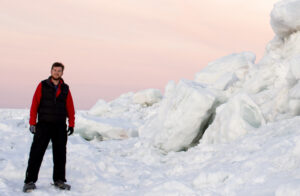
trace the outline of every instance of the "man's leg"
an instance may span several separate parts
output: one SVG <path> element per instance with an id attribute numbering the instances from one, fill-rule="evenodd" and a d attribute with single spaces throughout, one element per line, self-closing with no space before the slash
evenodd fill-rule
<path id="1" fill-rule="evenodd" d="M 35 183 L 37 181 L 38 177 L 39 170 L 47 147 L 50 140 L 50 136 L 47 129 L 47 125 L 40 123 L 37 125 L 36 132 L 34 135 L 33 141 L 31 146 L 29 158 L 28 162 L 28 166 L 26 172 L 26 177 L 24 182 L 26 183 L 33 182 Z"/>
<path id="2" fill-rule="evenodd" d="M 60 180 L 61 181 L 66 182 L 65 176 L 66 156 L 67 135 L 66 126 L 65 124 L 64 124 L 57 124 L 54 129 L 52 133 L 52 137 L 51 138 L 52 142 L 53 154 L 53 161 L 54 165 L 53 172 L 53 181 L 55 182 Z"/>

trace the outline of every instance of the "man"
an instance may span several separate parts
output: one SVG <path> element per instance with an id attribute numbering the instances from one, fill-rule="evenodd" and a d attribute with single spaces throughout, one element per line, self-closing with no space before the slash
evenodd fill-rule
<path id="1" fill-rule="evenodd" d="M 29 130 L 34 136 L 30 151 L 26 176 L 24 183 L 23 191 L 28 192 L 36 188 L 35 183 L 37 180 L 39 171 L 43 158 L 45 152 L 50 140 L 52 143 L 53 161 L 54 165 L 53 170 L 53 176 L 54 186 L 61 189 L 70 190 L 71 186 L 65 183 L 66 181 L 65 176 L 66 154 L 67 137 L 73 133 L 75 120 L 75 113 L 72 96 L 68 85 L 64 83 L 62 77 L 64 69 L 64 65 L 60 63 L 56 62 L 52 65 L 51 72 L 51 76 L 39 84 L 35 92 L 32 103 L 30 113 L 30 118 L 29 122 L 30 126 Z M 67 116 L 69 121 L 69 126 L 67 130 L 66 120 Z M 36 123 L 37 115 L 38 117 L 38 122 Z"/>

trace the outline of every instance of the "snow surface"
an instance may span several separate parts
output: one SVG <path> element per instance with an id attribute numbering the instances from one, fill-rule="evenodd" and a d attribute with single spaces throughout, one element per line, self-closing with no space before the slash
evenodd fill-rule
<path id="1" fill-rule="evenodd" d="M 299 16 L 300 0 L 286 0 L 276 3 L 271 14 L 271 24 L 276 35 L 267 45 L 264 57 L 256 65 L 254 53 L 244 52 L 228 55 L 208 64 L 206 68 L 197 73 L 194 81 L 182 80 L 177 83 L 170 81 L 166 86 L 164 95 L 154 89 L 148 89 L 135 93 L 127 93 L 110 102 L 100 100 L 89 111 L 77 111 L 75 133 L 68 139 L 67 178 L 72 187 L 70 192 L 56 190 L 50 185 L 53 165 L 52 160 L 51 145 L 47 148 L 37 184 L 38 189 L 30 194 L 35 195 L 154 195 L 192 195 L 222 196 L 259 195 L 293 196 L 300 195 L 300 112 L 300 45 Z M 29 110 L 0 109 L 0 195 L 7 196 L 23 195 L 22 188 L 32 137 L 28 130 Z"/>
<path id="2" fill-rule="evenodd" d="M 289 119 L 267 124 L 248 133 L 239 139 L 228 143 L 214 144 L 201 143 L 188 151 L 172 152 L 164 155 L 156 148 L 150 146 L 137 137 L 130 138 L 125 140 L 110 140 L 99 142 L 98 140 L 86 141 L 77 133 L 69 137 L 67 149 L 67 178 L 72 187 L 70 192 L 56 190 L 50 184 L 52 177 L 52 157 L 51 146 L 47 148 L 37 184 L 38 189 L 29 195 L 126 195 L 235 195 L 299 195 L 300 161 L 300 117 Z M 6 196 L 27 195 L 22 193 L 22 188 L 32 137 L 28 130 L 28 110 L 11 110 L 1 109 L 0 124 L 0 194 Z"/>

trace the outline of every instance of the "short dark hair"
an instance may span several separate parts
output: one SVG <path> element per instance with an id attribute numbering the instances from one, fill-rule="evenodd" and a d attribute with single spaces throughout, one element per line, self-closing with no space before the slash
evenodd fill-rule
<path id="1" fill-rule="evenodd" d="M 55 62 L 55 64 L 54 62 L 51 68 L 52 69 L 55 67 L 61 67 L 63 72 L 64 70 L 64 65 L 63 64 L 59 62 Z"/>

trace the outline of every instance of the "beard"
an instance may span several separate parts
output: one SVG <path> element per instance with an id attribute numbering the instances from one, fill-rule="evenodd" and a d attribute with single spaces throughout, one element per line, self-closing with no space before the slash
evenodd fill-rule
<path id="1" fill-rule="evenodd" d="M 61 79 L 62 78 L 58 76 L 58 77 L 51 76 L 52 79 L 57 81 Z"/>

